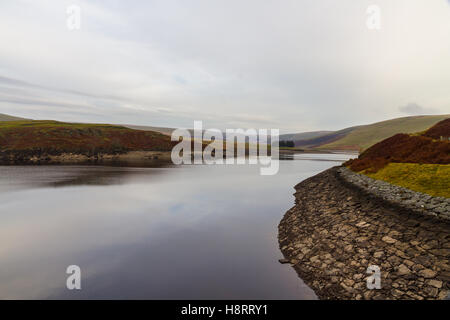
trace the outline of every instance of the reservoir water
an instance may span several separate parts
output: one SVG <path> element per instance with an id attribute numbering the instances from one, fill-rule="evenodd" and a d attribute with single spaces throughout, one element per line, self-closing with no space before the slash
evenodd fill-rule
<path id="1" fill-rule="evenodd" d="M 281 265 L 277 259 L 282 258 L 277 239 L 277 226 L 284 213 L 294 204 L 293 187 L 299 182 L 351 157 L 345 154 L 297 154 L 289 160 L 281 160 L 279 174 L 272 176 L 260 176 L 258 165 L 200 165 L 154 168 L 87 166 L 0 166 L 0 299 L 45 299 L 316 299 L 314 292 L 304 284 L 289 265 Z M 67 268 L 71 264 L 81 268 L 81 290 L 66 289 Z"/>

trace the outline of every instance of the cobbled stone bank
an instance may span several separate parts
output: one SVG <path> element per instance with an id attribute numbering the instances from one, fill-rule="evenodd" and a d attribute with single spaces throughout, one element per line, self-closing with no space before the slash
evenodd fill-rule
<path id="1" fill-rule="evenodd" d="M 320 299 L 447 299 L 450 288 L 450 223 L 435 218 L 445 212 L 438 209 L 439 215 L 434 208 L 440 208 L 440 204 L 428 209 L 437 214 L 430 214 L 415 208 L 411 209 L 409 205 L 404 206 L 389 198 L 385 199 L 376 192 L 371 197 L 372 188 L 370 180 L 351 178 L 344 167 L 335 167 L 303 181 L 296 186 L 296 205 L 287 211 L 279 226 L 279 244 L 286 261 L 290 262 L 304 282 L 312 288 Z M 379 266 L 381 273 L 381 289 L 367 289 L 367 268 L 372 265 Z M 368 183 L 365 189 L 355 184 L 360 184 Z M 415 202 L 423 201 L 425 207 L 428 202 L 422 199 Z M 382 183 L 381 190 L 387 187 Z"/>
<path id="2" fill-rule="evenodd" d="M 339 175 L 346 181 L 354 185 L 367 193 L 380 198 L 392 204 L 412 210 L 419 214 L 430 216 L 445 220 L 450 220 L 450 199 L 442 197 L 433 197 L 429 195 L 398 186 L 393 185 L 387 182 L 373 179 L 365 175 L 356 173 L 345 167 L 338 168 Z"/>

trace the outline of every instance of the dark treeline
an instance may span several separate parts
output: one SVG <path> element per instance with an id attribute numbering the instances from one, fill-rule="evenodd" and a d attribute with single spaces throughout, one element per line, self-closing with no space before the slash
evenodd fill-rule
<path id="1" fill-rule="evenodd" d="M 282 147 L 295 147 L 295 145 L 294 141 L 286 141 L 282 140 L 279 142 L 279 146 Z"/>

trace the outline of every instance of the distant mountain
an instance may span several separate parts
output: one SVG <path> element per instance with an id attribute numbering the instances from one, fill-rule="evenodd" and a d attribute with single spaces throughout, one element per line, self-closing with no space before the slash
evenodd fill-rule
<path id="1" fill-rule="evenodd" d="M 344 129 L 338 131 L 334 131 L 330 133 L 310 139 L 298 140 L 294 140 L 296 147 L 311 148 L 319 148 L 323 145 L 336 141 L 343 138 L 347 135 L 352 131 L 359 127 L 352 127 Z M 359 150 L 359 148 L 352 147 L 350 148 L 342 148 L 340 149 L 353 150 Z M 332 149 L 334 148 L 329 148 Z"/>
<path id="2" fill-rule="evenodd" d="M 28 119 L 12 116 L 5 114 L 0 113 L 0 121 L 15 121 L 24 120 L 28 120 Z"/>
<path id="3" fill-rule="evenodd" d="M 446 115 L 435 115 L 415 116 L 398 118 L 366 125 L 355 126 L 336 131 L 318 131 L 286 134 L 280 135 L 280 140 L 285 140 L 294 141 L 296 147 L 307 149 L 336 150 L 362 151 L 382 140 L 399 133 L 411 133 L 423 131 L 431 127 L 440 121 L 450 117 L 450 113 Z M 170 136 L 174 128 L 134 125 L 119 125 L 121 126 L 140 131 L 150 131 L 160 133 L 166 136 Z M 0 121 L 9 121 L 28 120 L 26 119 L 0 113 Z M 192 135 L 194 130 L 189 129 Z"/>
<path id="4" fill-rule="evenodd" d="M 404 117 L 375 123 L 367 125 L 356 126 L 347 128 L 310 139 L 300 140 L 294 140 L 296 147 L 324 149 L 329 150 L 352 150 L 359 151 L 364 150 L 382 140 L 399 133 L 411 133 L 423 131 L 429 128 L 440 121 L 450 117 L 448 113 L 447 115 L 418 116 Z"/>
<path id="5" fill-rule="evenodd" d="M 280 140 L 291 141 L 298 141 L 316 138 L 324 135 L 333 133 L 335 131 L 315 131 L 311 132 L 306 132 L 300 133 L 286 134 L 280 135 Z"/>
<path id="6" fill-rule="evenodd" d="M 172 132 L 172 131 L 176 130 L 174 128 L 160 127 L 149 126 L 137 125 L 130 125 L 126 124 L 124 125 L 120 125 L 131 129 L 137 130 L 150 131 L 158 132 L 165 135 L 171 136 Z"/>

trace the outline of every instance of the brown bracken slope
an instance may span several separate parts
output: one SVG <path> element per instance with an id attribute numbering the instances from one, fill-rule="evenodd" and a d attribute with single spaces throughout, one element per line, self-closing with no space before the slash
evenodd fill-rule
<path id="1" fill-rule="evenodd" d="M 447 137 L 450 137 L 450 117 L 438 123 L 426 131 L 422 133 L 414 135 L 402 134 L 397 134 L 374 145 L 361 154 L 357 159 L 352 159 L 345 164 L 354 171 L 358 171 L 367 170 L 375 172 L 392 162 L 403 163 L 446 164 L 450 164 L 450 142 Z"/>
<path id="2" fill-rule="evenodd" d="M 107 153 L 112 154 L 138 150 L 147 151 L 170 151 L 173 145 L 168 136 L 156 132 L 136 130 L 114 125 L 71 123 L 66 123 L 54 121 L 6 121 L 0 123 L 0 154 L 4 155 L 13 154 L 20 154 L 24 156 L 40 156 L 44 154 L 57 155 L 64 153 L 71 153 L 87 155 L 94 155 L 100 153 Z"/>

